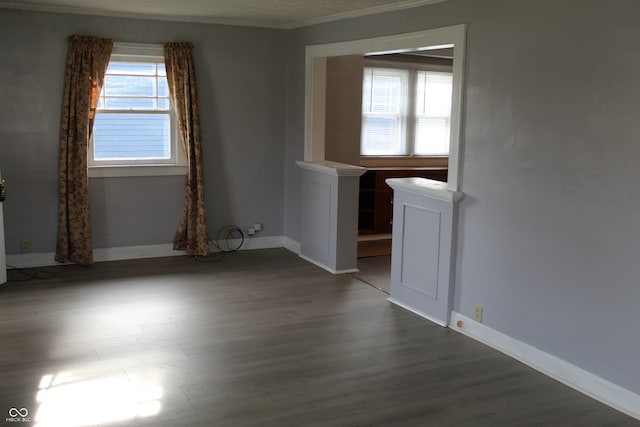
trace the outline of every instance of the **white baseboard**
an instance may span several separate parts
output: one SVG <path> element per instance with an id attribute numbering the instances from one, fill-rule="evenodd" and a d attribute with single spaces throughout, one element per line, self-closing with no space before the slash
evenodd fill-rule
<path id="1" fill-rule="evenodd" d="M 432 317 L 414 308 L 407 305 L 396 300 L 390 297 L 386 300 L 405 309 L 413 313 L 430 321 L 439 325 L 440 326 L 447 327 L 447 323 Z"/>
<path id="2" fill-rule="evenodd" d="M 353 273 L 359 272 L 359 269 L 356 268 L 352 269 L 336 270 L 329 267 L 324 264 L 313 259 L 307 256 L 301 254 L 301 246 L 300 242 L 294 240 L 288 237 L 284 236 L 283 241 L 284 248 L 298 255 L 298 256 L 306 261 L 318 266 L 331 273 L 335 275 Z"/>
<path id="3" fill-rule="evenodd" d="M 605 404 L 630 416 L 640 420 L 640 395 L 628 390 L 559 358 L 495 330 L 453 311 L 452 314 L 450 327 L 457 331 L 494 348 L 539 371 Z M 461 322 L 460 327 L 457 322 Z"/>
<path id="4" fill-rule="evenodd" d="M 302 254 L 298 254 L 298 256 L 306 261 L 316 265 L 321 268 L 335 275 L 352 273 L 356 273 L 360 270 L 356 268 L 352 269 L 336 270 L 328 266 L 309 257 Z"/>
<path id="5" fill-rule="evenodd" d="M 300 254 L 301 249 L 301 245 L 299 242 L 292 239 L 288 237 L 284 236 L 284 247 L 288 250 L 296 254 Z"/>
<path id="6" fill-rule="evenodd" d="M 13 254 L 6 254 L 6 260 L 7 268 L 15 267 L 20 268 L 43 267 L 55 265 L 65 265 L 55 261 L 55 252 L 48 252 L 46 253 L 35 253 Z"/>
<path id="7" fill-rule="evenodd" d="M 284 236 L 251 237 L 245 236 L 244 242 L 240 250 L 268 249 L 273 248 L 280 248 L 284 247 Z M 236 247 L 240 244 L 240 239 L 230 240 L 229 246 L 233 248 Z"/>
<path id="8" fill-rule="evenodd" d="M 101 262 L 132 259 L 150 258 L 185 255 L 184 251 L 173 250 L 173 244 L 161 244 L 157 245 L 148 245 L 102 248 L 93 249 L 94 262 Z M 7 265 L 18 268 L 44 267 L 58 265 L 65 265 L 55 261 L 55 252 L 48 253 L 31 253 L 7 255 Z"/>
<path id="9" fill-rule="evenodd" d="M 152 245 L 126 246 L 122 247 L 100 248 L 94 249 L 94 262 L 100 262 L 133 259 L 149 258 L 186 255 L 184 251 L 174 250 L 172 244 L 158 244 Z M 6 256 L 7 266 L 21 268 L 42 267 L 62 264 L 55 261 L 55 252 L 49 252 L 47 253 L 36 253 L 10 254 Z M 276 248 L 284 247 L 284 236 L 268 236 L 266 237 L 255 237 L 245 238 L 244 242 L 240 250 L 246 250 Z M 229 246 L 233 248 L 240 244 L 240 240 L 229 240 Z M 215 252 L 216 248 L 212 246 L 210 251 Z"/>

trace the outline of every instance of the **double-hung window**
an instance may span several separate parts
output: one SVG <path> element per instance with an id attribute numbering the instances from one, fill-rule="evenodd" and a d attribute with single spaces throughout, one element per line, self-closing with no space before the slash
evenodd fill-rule
<path id="1" fill-rule="evenodd" d="M 406 67 L 375 67 L 364 68 L 361 146 L 361 156 L 447 156 L 449 152 L 449 143 L 452 93 L 452 72 Z"/>
<path id="2" fill-rule="evenodd" d="M 184 154 L 179 144 L 175 121 L 170 100 L 162 46 L 115 45 L 106 73 L 98 104 L 89 154 L 90 176 L 177 174 L 184 173 Z"/>
<path id="3" fill-rule="evenodd" d="M 406 136 L 408 105 L 408 86 L 409 74 L 408 70 L 379 68 L 371 68 L 367 67 L 364 71 L 362 121 L 362 134 L 361 155 L 406 155 Z"/>
<path id="4" fill-rule="evenodd" d="M 415 93 L 416 97 L 415 108 L 415 129 L 413 149 L 413 155 L 449 155 L 449 144 L 452 98 L 452 73 L 442 72 L 417 70 L 415 75 L 416 83 Z"/>

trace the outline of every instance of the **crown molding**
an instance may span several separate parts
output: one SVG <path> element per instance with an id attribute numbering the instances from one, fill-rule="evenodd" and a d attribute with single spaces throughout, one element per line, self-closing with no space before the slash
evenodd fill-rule
<path id="1" fill-rule="evenodd" d="M 129 12 L 110 11 L 90 8 L 56 5 L 30 4 L 7 1 L 9 2 L 0 1 L 0 8 L 42 12 L 71 14 L 136 19 L 175 22 L 184 22 L 265 28 L 278 29 L 293 29 L 347 19 L 405 9 L 443 2 L 448 0 L 410 0 L 388 5 L 384 5 L 315 18 L 289 23 L 283 23 L 254 20 L 230 19 L 201 16 L 169 16 L 158 14 L 148 14 Z"/>
<path id="2" fill-rule="evenodd" d="M 174 22 L 183 22 L 207 24 L 212 24 L 267 28 L 282 29 L 286 28 L 286 25 L 259 21 L 226 19 L 200 16 L 171 16 L 156 14 L 148 14 L 102 10 L 93 8 L 85 8 L 57 5 L 28 4 L 13 2 L 0 2 L 0 8 L 40 12 L 70 14 L 120 18 Z"/>
<path id="3" fill-rule="evenodd" d="M 378 6 L 362 9 L 310 19 L 300 21 L 286 25 L 284 28 L 288 29 L 292 29 L 304 27 L 359 17 L 384 13 L 407 9 L 427 5 L 444 2 L 449 0 L 410 0 L 393 4 Z"/>

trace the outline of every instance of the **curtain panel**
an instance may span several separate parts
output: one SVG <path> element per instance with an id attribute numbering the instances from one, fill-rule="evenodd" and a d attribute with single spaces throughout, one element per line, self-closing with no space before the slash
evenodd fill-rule
<path id="1" fill-rule="evenodd" d="M 59 262 L 73 262 L 84 265 L 89 265 L 93 263 L 91 228 L 88 189 L 87 155 L 99 96 L 113 46 L 113 40 L 74 35 L 68 38 L 69 47 L 66 68 L 60 132 L 58 237 L 55 260 Z"/>
<path id="2" fill-rule="evenodd" d="M 193 46 L 189 43 L 164 43 L 164 49 L 167 77 L 171 100 L 175 111 L 178 124 L 180 137 L 187 156 L 188 168 L 184 205 L 174 240 L 174 250 L 185 250 L 188 255 L 195 256 L 205 256 L 209 254 L 209 244 L 207 230 L 204 191 L 203 164 L 198 103 L 197 84 L 192 52 Z"/>

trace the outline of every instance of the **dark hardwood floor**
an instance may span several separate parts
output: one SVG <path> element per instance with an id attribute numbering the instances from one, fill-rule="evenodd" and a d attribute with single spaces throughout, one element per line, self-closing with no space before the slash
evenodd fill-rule
<path id="1" fill-rule="evenodd" d="M 237 252 L 216 263 L 199 263 L 184 257 L 101 263 L 89 268 L 74 266 L 48 268 L 56 277 L 0 285 L 0 412 L 27 409 L 32 422 L 5 425 L 71 426 L 80 425 L 129 426 L 567 426 L 632 426 L 640 423 L 533 370 L 496 351 L 451 330 L 437 326 L 386 301 L 387 295 L 348 275 L 333 276 L 282 249 Z M 13 270 L 9 277 L 16 279 L 21 276 Z"/>
<path id="2" fill-rule="evenodd" d="M 357 266 L 359 270 L 357 273 L 354 273 L 354 277 L 377 288 L 385 293 L 390 294 L 391 284 L 391 255 L 383 255 L 381 256 L 363 257 L 357 259 Z"/>

